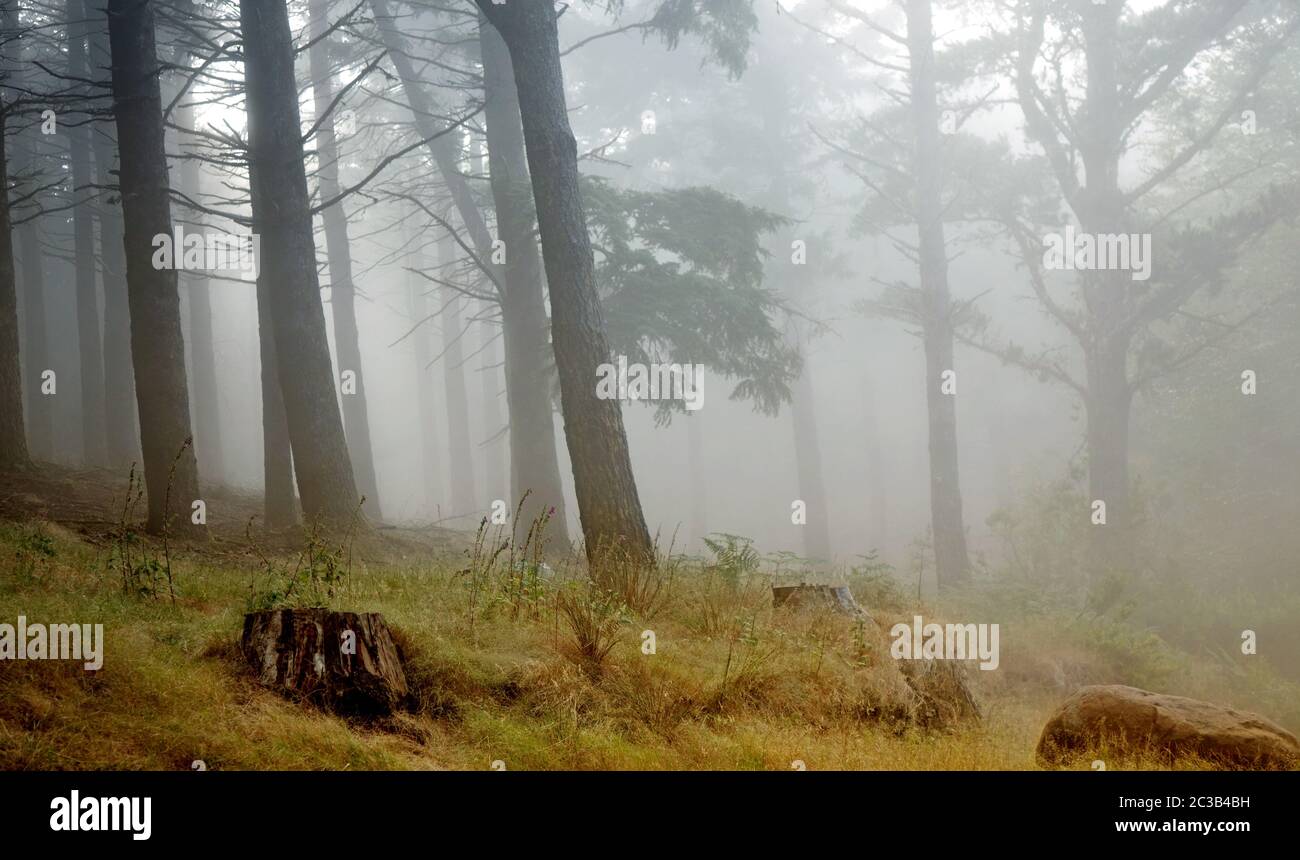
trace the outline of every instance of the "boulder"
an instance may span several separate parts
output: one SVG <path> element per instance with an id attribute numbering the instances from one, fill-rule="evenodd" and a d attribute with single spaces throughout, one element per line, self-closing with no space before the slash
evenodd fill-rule
<path id="1" fill-rule="evenodd" d="M 295 699 L 309 701 L 335 713 L 374 716 L 390 714 L 407 700 L 409 691 L 400 653 L 381 614 L 336 612 L 320 608 L 288 608 L 246 614 L 240 649 L 262 685 L 275 689 Z"/>
<path id="2" fill-rule="evenodd" d="M 813 585 L 800 583 L 792 586 L 772 586 L 774 608 L 786 608 L 800 610 L 811 608 L 829 608 L 836 612 L 869 621 L 870 615 L 858 605 L 848 586 Z"/>
<path id="3" fill-rule="evenodd" d="M 1111 743 L 1166 755 L 1171 759 L 1184 755 L 1194 755 L 1225 766 L 1247 769 L 1289 768 L 1300 764 L 1300 745 L 1295 736 L 1263 716 L 1189 698 L 1159 694 L 1124 685 L 1095 685 L 1082 688 L 1061 703 L 1043 728 L 1037 747 L 1038 758 L 1047 765 L 1058 764 L 1074 754 Z"/>

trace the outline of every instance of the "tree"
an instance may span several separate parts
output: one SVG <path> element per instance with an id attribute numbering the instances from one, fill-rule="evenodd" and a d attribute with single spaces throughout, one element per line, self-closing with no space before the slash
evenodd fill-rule
<path id="1" fill-rule="evenodd" d="M 342 395 L 344 427 L 359 490 L 365 498 L 364 511 L 371 519 L 379 520 L 381 515 L 355 306 L 355 291 L 346 212 L 341 201 L 328 205 L 339 196 L 339 151 L 331 113 L 335 96 L 332 81 L 333 74 L 329 54 L 329 27 L 325 0 L 312 0 L 308 3 L 310 48 L 308 49 L 316 126 L 317 175 L 326 243 L 331 305 L 340 373 L 353 373 L 352 384 Z"/>
<path id="2" fill-rule="evenodd" d="M 240 17 L 244 43 L 250 181 L 254 227 L 263 248 L 275 250 L 259 260 L 259 279 L 266 278 L 278 378 L 284 404 L 296 478 L 305 517 L 341 527 L 357 514 L 359 501 L 339 410 L 319 289 L 294 66 L 294 53 L 285 0 L 241 0 Z"/>
<path id="3" fill-rule="evenodd" d="M 199 534 L 206 530 L 186 515 L 176 516 L 175 505 L 187 512 L 191 502 L 200 498 L 195 454 L 193 450 L 176 270 L 153 266 L 154 236 L 172 234 L 158 59 L 155 48 L 153 0 L 110 0 L 108 8 L 114 109 L 119 143 L 119 174 L 124 222 L 124 244 L 131 329 L 131 350 L 135 374 L 148 509 L 148 529 L 154 532 L 177 531 Z"/>
<path id="4" fill-rule="evenodd" d="M 94 466 L 103 466 L 109 463 L 105 433 L 105 381 L 94 251 L 93 214 L 90 206 L 77 204 L 78 195 L 85 195 L 92 184 L 90 134 L 89 120 L 84 118 L 68 125 L 70 173 L 70 195 L 73 199 L 74 259 L 78 344 L 80 360 L 81 424 L 84 462 Z M 87 20 L 83 0 L 68 0 L 66 11 L 68 55 L 68 77 L 75 82 L 86 81 L 89 76 L 86 48 Z"/>
<path id="5" fill-rule="evenodd" d="M 5 138 L 5 131 L 9 102 L 0 102 L 0 469 L 9 470 L 26 467 L 29 463 L 24 416 L 17 295 L 9 199 L 9 184 Z M 8 9 L 1 13 L 7 18 Z"/>
<path id="6" fill-rule="evenodd" d="M 555 11 L 550 2 L 497 4 L 478 0 L 481 10 L 502 35 L 512 59 L 552 309 L 552 338 L 561 393 L 561 406 L 588 558 L 593 561 L 616 546 L 647 562 L 653 558 L 653 549 L 636 489 L 619 402 L 597 398 L 594 384 L 598 366 L 611 360 L 596 285 L 595 266 L 579 185 L 576 144 L 567 114 Z"/>

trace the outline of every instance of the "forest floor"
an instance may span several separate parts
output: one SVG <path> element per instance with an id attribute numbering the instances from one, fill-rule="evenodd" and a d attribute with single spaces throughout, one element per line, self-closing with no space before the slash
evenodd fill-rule
<path id="1" fill-rule="evenodd" d="M 0 665 L 0 769 L 189 769 L 199 760 L 208 769 L 487 769 L 710 769 L 1033 769 L 1038 733 L 1054 706 L 1080 683 L 1135 683 L 1261 711 L 1294 731 L 1300 718 L 1296 685 L 1273 677 L 1239 678 L 1163 648 L 1152 657 L 1149 640 L 1053 617 L 1008 618 L 1002 625 L 999 671 L 968 670 L 937 680 L 900 673 L 883 630 L 918 613 L 939 620 L 955 609 L 907 601 L 891 583 L 872 577 L 849 580 L 876 623 L 867 626 L 828 612 L 774 611 L 769 577 L 700 561 L 667 565 L 663 578 L 632 583 L 640 610 L 600 600 L 580 577 L 511 575 L 519 569 L 474 548 L 474 535 L 433 529 L 379 529 L 344 544 L 293 531 L 270 536 L 248 525 L 261 502 L 232 491 L 209 498 L 211 537 L 201 544 L 146 539 L 128 525 L 125 477 L 50 467 L 0 482 L 0 622 L 104 624 L 103 668 L 93 673 L 72 661 L 7 661 Z M 331 608 L 383 613 L 401 647 L 414 694 L 411 710 L 383 720 L 353 721 L 299 705 L 255 684 L 237 648 L 245 612 L 285 594 L 292 582 L 297 594 L 326 593 Z M 584 624 L 612 643 L 607 657 L 595 662 L 578 653 L 579 628 Z M 1163 768 L 1172 764 L 1111 750 L 1107 767 Z M 954 677 L 973 695 L 981 713 L 970 715 Z M 1171 766 L 1201 769 L 1207 763 L 1183 760 Z M 645 653 L 646 631 L 653 631 L 654 654 Z M 1092 755 L 1069 766 L 1088 769 Z"/>

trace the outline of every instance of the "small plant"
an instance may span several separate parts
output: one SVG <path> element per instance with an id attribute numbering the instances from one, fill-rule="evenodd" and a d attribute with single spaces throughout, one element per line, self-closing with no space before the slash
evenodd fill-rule
<path id="1" fill-rule="evenodd" d="M 597 587 L 618 596 L 627 607 L 644 618 L 651 618 L 660 611 L 670 595 L 672 583 L 683 562 L 682 558 L 673 554 L 673 543 L 665 554 L 658 552 L 656 540 L 656 558 L 646 561 L 641 555 L 616 547 L 601 553 L 591 566 L 591 578 Z"/>
<path id="2" fill-rule="evenodd" d="M 134 463 L 130 468 L 126 494 L 117 526 L 109 533 L 110 549 L 105 566 L 119 576 L 124 594 L 151 599 L 158 597 L 163 592 L 162 583 L 167 582 L 173 603 L 175 594 L 169 559 L 159 559 L 150 553 L 148 543 L 132 524 L 139 504 L 145 493 L 143 481 L 137 475 Z"/>
<path id="3" fill-rule="evenodd" d="M 18 533 L 14 555 L 16 572 L 19 578 L 28 581 L 35 579 L 40 569 L 49 567 L 56 554 L 53 540 L 38 526 L 22 527 Z"/>
<path id="4" fill-rule="evenodd" d="M 743 576 L 757 570 L 760 563 L 760 556 L 753 546 L 753 540 L 746 537 L 725 533 L 716 533 L 702 539 L 715 558 L 708 568 L 717 571 L 724 582 L 733 590 L 738 587 Z"/>
<path id="5" fill-rule="evenodd" d="M 564 619 L 571 635 L 571 641 L 567 643 L 566 654 L 593 680 L 599 678 L 603 671 L 605 660 L 610 652 L 622 639 L 630 622 L 627 608 L 616 595 L 590 582 L 575 583 L 556 591 L 556 607 L 558 616 Z"/>
<path id="6" fill-rule="evenodd" d="M 328 607 L 343 587 L 351 571 L 352 545 L 363 497 L 343 540 L 335 547 L 321 536 L 319 523 L 313 523 L 307 537 L 307 542 L 292 566 L 278 563 L 262 552 L 253 539 L 251 531 L 252 517 L 246 528 L 246 536 L 260 557 L 262 568 L 265 572 L 267 584 L 261 591 L 257 591 L 255 581 L 250 579 L 248 611 L 262 611 L 286 607 Z"/>

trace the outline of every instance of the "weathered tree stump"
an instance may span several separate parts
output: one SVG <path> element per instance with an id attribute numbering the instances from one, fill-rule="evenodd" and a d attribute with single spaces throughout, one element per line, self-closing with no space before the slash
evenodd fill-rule
<path id="1" fill-rule="evenodd" d="M 399 651 L 381 614 L 333 612 L 319 607 L 256 612 L 245 615 L 240 649 L 263 685 L 278 690 L 296 700 L 305 700 L 339 714 L 384 716 L 403 705 L 409 691 Z"/>
<path id="2" fill-rule="evenodd" d="M 1038 758 L 1046 765 L 1059 765 L 1075 754 L 1100 749 L 1109 744 L 1132 750 L 1145 750 L 1166 755 L 1171 759 L 1190 754 L 1230 767 L 1253 769 L 1290 768 L 1300 763 L 1300 744 L 1294 735 L 1261 715 L 1189 698 L 1159 694 L 1123 685 L 1097 685 L 1084 687 L 1061 703 L 1044 726 L 1037 748 Z"/>
<path id="3" fill-rule="evenodd" d="M 813 585 L 800 583 L 792 586 L 773 586 L 773 607 L 778 608 L 786 608 L 798 610 L 809 608 L 828 607 L 835 612 L 870 621 L 870 615 L 858 605 L 848 586 Z"/>

